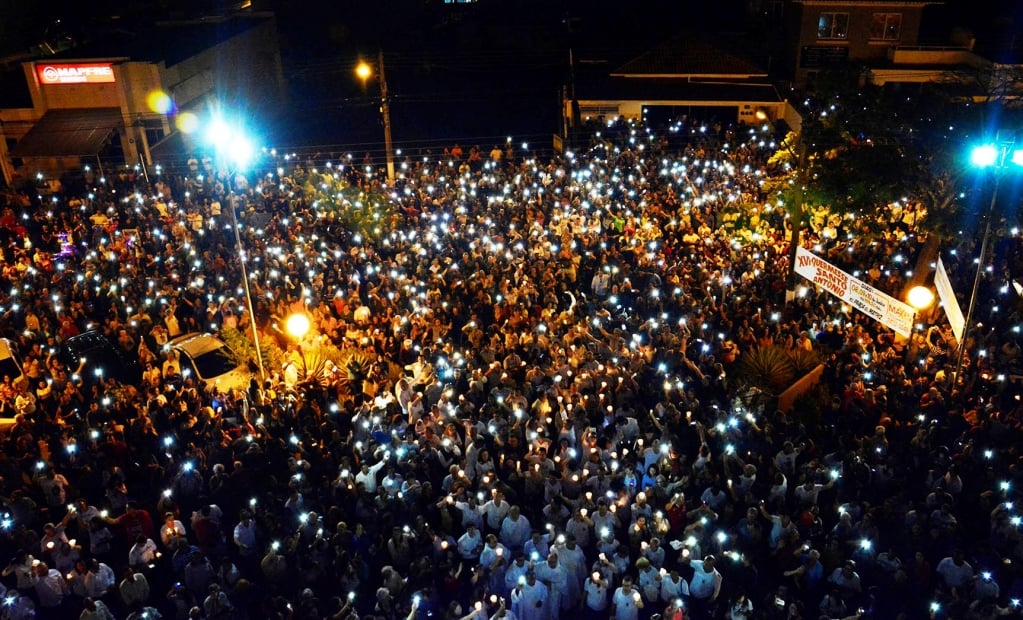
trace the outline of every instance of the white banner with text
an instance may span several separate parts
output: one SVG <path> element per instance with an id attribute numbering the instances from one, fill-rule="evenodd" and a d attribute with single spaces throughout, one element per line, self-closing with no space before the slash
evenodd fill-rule
<path id="1" fill-rule="evenodd" d="M 940 300 L 957 342 L 961 342 L 965 326 L 965 319 L 946 271 L 940 258 L 938 258 L 934 282 Z"/>
<path id="2" fill-rule="evenodd" d="M 803 248 L 799 247 L 797 251 L 795 272 L 847 303 L 851 306 L 890 328 L 900 335 L 907 337 L 911 335 L 915 312 L 912 307 L 858 279 Z"/>

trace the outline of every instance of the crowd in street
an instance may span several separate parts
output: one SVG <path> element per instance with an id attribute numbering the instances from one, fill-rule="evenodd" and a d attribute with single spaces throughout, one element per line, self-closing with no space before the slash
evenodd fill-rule
<path id="1" fill-rule="evenodd" d="M 983 274 L 959 383 L 952 380 L 959 349 L 940 311 L 930 312 L 907 340 L 802 280 L 787 303 L 789 221 L 779 197 L 763 191 L 765 179 L 785 172 L 767 161 L 781 147 L 761 128 L 708 126 L 686 118 L 663 132 L 618 119 L 606 124 L 584 148 L 545 158 L 509 145 L 461 147 L 404 159 L 393 184 L 375 166 L 337 160 L 279 160 L 245 179 L 198 160 L 167 178 L 96 177 L 83 195 L 0 196 L 0 331 L 18 346 L 25 381 L 0 376 L 3 413 L 16 421 L 0 440 L 0 551 L 5 551 L 0 618 L 205 618 L 512 620 L 695 618 L 989 618 L 1018 613 L 1023 584 L 1020 436 L 1019 235 L 1004 229 Z M 923 209 L 901 203 L 881 217 L 814 212 L 802 245 L 881 290 L 898 296 L 925 241 Z M 184 372 L 167 339 L 189 332 L 249 334 L 254 319 L 261 340 L 284 348 L 283 362 L 265 364 L 245 392 L 221 393 Z M 820 385 L 788 411 L 775 410 L 765 385 L 750 384 L 744 356 L 768 348 L 820 356 Z M 61 341 L 97 329 L 144 370 L 135 385 L 59 363 Z M 940 255 L 960 293 L 972 285 L 976 239 L 946 243 Z M 308 377 L 308 350 L 327 343 L 371 360 L 363 371 L 329 367 Z M 331 212 L 315 193 L 327 174 L 395 207 L 348 202 Z M 307 312 L 313 329 L 297 343 L 282 331 L 282 316 Z M 361 208 L 381 226 L 356 232 L 344 224 Z M 252 304 L 246 302 L 240 256 L 245 255 Z"/>

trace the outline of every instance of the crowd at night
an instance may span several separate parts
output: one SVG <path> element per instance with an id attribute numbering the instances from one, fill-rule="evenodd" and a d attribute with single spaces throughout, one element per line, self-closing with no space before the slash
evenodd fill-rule
<path id="1" fill-rule="evenodd" d="M 928 312 L 907 340 L 803 281 L 787 303 L 789 220 L 764 180 L 785 172 L 768 160 L 780 148 L 768 131 L 681 121 L 662 131 L 613 120 L 579 150 L 542 158 L 524 144 L 485 144 L 399 158 L 397 181 L 347 155 L 313 161 L 268 156 L 248 176 L 220 173 L 203 159 L 158 177 L 89 173 L 85 191 L 38 198 L 9 191 L 1 218 L 0 329 L 19 349 L 26 382 L 2 378 L 3 414 L 17 421 L 2 437 L 3 618 L 223 618 L 513 620 L 695 618 L 988 618 L 1017 613 L 1023 589 L 1017 491 L 1023 484 L 1018 442 L 1021 402 L 1018 297 L 1011 281 L 1022 250 L 1018 234 L 1006 230 L 982 279 L 960 387 L 952 379 L 959 352 L 940 311 Z M 902 203 L 876 217 L 814 212 L 802 245 L 881 290 L 898 295 L 921 247 L 926 211 Z M 224 395 L 185 372 L 167 340 L 193 331 L 250 338 L 253 318 L 263 345 L 277 347 L 245 391 Z M 825 402 L 800 401 L 785 413 L 741 377 L 742 356 L 767 347 L 820 356 Z M 95 329 L 142 369 L 139 381 L 126 381 L 60 362 L 61 342 Z M 940 253 L 960 293 L 971 285 L 978 242 L 966 237 Z M 355 353 L 365 371 L 327 364 L 306 367 L 317 347 Z M 296 339 L 281 327 L 295 311 L 309 315 L 312 329 Z M 366 198 L 327 203 L 323 188 L 338 183 Z M 243 248 L 252 304 L 246 302 L 238 245 Z"/>

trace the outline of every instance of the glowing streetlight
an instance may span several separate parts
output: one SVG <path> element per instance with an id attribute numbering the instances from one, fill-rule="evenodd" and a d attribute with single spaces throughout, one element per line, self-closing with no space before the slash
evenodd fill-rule
<path id="1" fill-rule="evenodd" d="M 1010 139 L 976 146 L 971 152 L 970 158 L 972 165 L 980 169 L 993 168 L 995 173 L 991 199 L 985 218 L 985 226 L 976 271 L 964 324 L 963 333 L 959 346 L 954 381 L 959 381 L 963 363 L 968 331 L 969 331 L 985 260 L 989 246 L 991 230 L 991 222 L 997 201 L 1000 182 L 1003 174 L 1009 167 L 1006 162 L 1010 162 L 1016 166 L 1023 166 L 1023 150 L 1016 148 L 1014 137 Z"/>
<path id="2" fill-rule="evenodd" d="M 931 306 L 934 300 L 934 294 L 929 287 L 923 286 L 915 286 L 908 291 L 907 302 L 919 312 L 925 310 Z"/>
<path id="3" fill-rule="evenodd" d="M 229 174 L 236 172 L 244 172 L 255 152 L 249 139 L 240 128 L 230 125 L 220 115 L 212 118 L 206 132 L 207 141 L 214 147 L 219 163 L 234 167 L 228 170 Z M 265 374 L 262 355 L 260 347 L 255 313 L 251 295 L 247 271 L 247 255 L 241 239 L 236 210 L 238 205 L 238 199 L 231 190 L 231 195 L 227 201 L 236 243 L 236 250 L 238 255 L 254 345 L 261 381 L 265 380 Z M 229 177 L 229 188 L 231 182 Z"/>
<path id="4" fill-rule="evenodd" d="M 297 341 L 301 341 L 309 331 L 312 326 L 308 317 L 305 313 L 295 313 L 288 316 L 285 322 L 285 331 Z"/>
<path id="5" fill-rule="evenodd" d="M 380 109 L 384 127 L 385 153 L 388 182 L 393 183 L 395 174 L 389 106 L 387 83 L 385 77 L 383 50 L 378 53 L 376 68 L 379 76 L 380 92 Z M 366 82 L 373 74 L 373 66 L 362 59 L 355 68 L 355 74 L 363 81 L 364 87 Z"/>
<path id="6" fill-rule="evenodd" d="M 372 69 L 370 65 L 364 61 L 360 61 L 356 68 L 356 75 L 364 82 L 368 80 L 372 75 Z"/>

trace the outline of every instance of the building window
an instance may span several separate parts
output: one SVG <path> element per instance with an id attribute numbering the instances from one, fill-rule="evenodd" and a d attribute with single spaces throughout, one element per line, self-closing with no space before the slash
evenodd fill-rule
<path id="1" fill-rule="evenodd" d="M 902 14 L 898 13 L 874 13 L 872 17 L 870 36 L 870 40 L 896 41 L 900 41 Z"/>
<path id="2" fill-rule="evenodd" d="M 843 40 L 847 39 L 848 31 L 849 13 L 825 12 L 820 15 L 818 26 L 818 39 L 836 39 Z"/>

